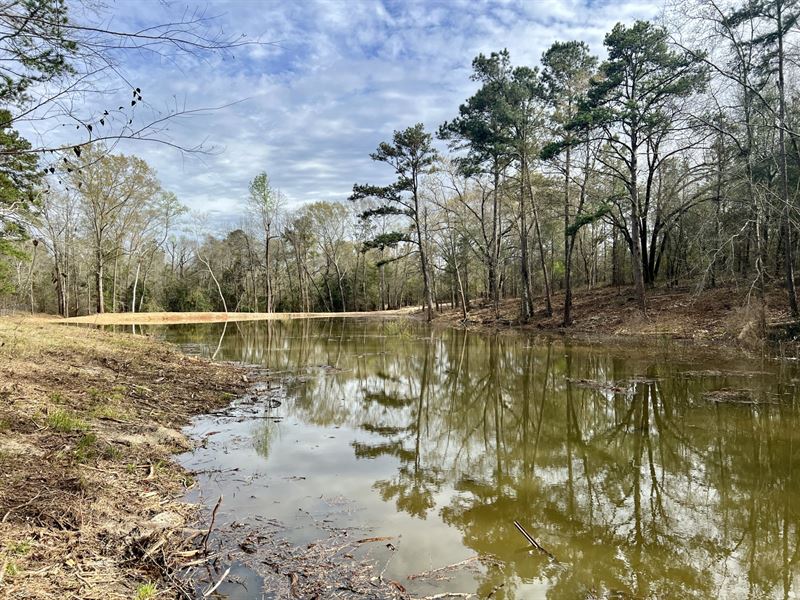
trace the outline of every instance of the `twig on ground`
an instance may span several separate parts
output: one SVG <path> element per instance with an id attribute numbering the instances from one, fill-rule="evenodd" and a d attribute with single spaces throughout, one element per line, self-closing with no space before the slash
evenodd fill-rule
<path id="1" fill-rule="evenodd" d="M 427 578 L 442 572 L 449 571 L 470 563 L 480 558 L 480 555 L 475 555 L 464 560 L 458 562 L 434 569 L 415 574 L 409 575 L 407 579 L 411 580 Z"/>
<path id="2" fill-rule="evenodd" d="M 27 501 L 23 503 L 13 507 L 8 510 L 0 521 L 0 523 L 5 523 L 12 512 L 19 509 L 27 506 L 33 503 L 43 492 L 39 491 L 32 498 Z"/>

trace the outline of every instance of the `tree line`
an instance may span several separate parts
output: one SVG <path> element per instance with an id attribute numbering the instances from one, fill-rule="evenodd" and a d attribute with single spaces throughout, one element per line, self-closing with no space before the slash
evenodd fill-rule
<path id="1" fill-rule="evenodd" d="M 4 235 L 0 238 L 2 301 L 5 305 L 69 315 L 116 310 L 352 311 L 423 305 L 429 318 L 444 304 L 460 308 L 465 319 L 475 303 L 486 303 L 499 318 L 504 301 L 517 298 L 521 322 L 542 314 L 572 323 L 573 290 L 608 285 L 632 285 L 637 306 L 646 312 L 648 289 L 657 284 L 709 286 L 736 283 L 759 308 L 763 326 L 769 287 L 783 287 L 787 314 L 799 315 L 795 285 L 800 161 L 795 58 L 800 7 L 796 1 L 749 1 L 741 6 L 698 0 L 669 26 L 645 21 L 617 25 L 604 37 L 604 58 L 594 56 L 583 41 L 556 42 L 542 54 L 539 66 L 517 65 L 507 50 L 476 56 L 471 65 L 476 91 L 458 106 L 451 119 L 429 132 L 421 123 L 396 131 L 369 156 L 395 177 L 389 186 L 356 183 L 347 200 L 289 206 L 264 171 L 252 177 L 243 224 L 225 233 L 212 232 L 206 218 L 190 214 L 174 195 L 162 189 L 153 170 L 138 157 L 117 155 L 96 144 L 46 168 L 24 150 L 8 154 L 2 196 Z M 7 122 L 0 138 L 3 146 L 25 150 L 27 143 Z"/>

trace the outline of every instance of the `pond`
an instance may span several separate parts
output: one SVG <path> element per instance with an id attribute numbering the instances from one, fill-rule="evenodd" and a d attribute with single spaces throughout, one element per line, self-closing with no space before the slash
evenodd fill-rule
<path id="1" fill-rule="evenodd" d="M 313 522 L 362 527 L 376 537 L 392 537 L 391 543 L 372 544 L 370 559 L 418 597 L 445 592 L 476 593 L 478 598 L 792 598 L 800 585 L 800 415 L 797 364 L 720 357 L 668 343 L 642 348 L 632 345 L 586 345 L 514 335 L 481 334 L 399 320 L 331 319 L 149 327 L 147 331 L 181 346 L 189 353 L 262 366 L 286 377 L 277 392 L 281 406 L 199 418 L 190 430 L 206 442 L 182 461 L 200 472 L 200 489 L 209 504 L 224 493 L 219 522 L 273 519 L 289 524 L 287 535 L 300 544 L 314 538 Z M 219 588 L 230 598 L 261 598 L 252 586 Z M 533 549 L 514 522 L 531 535 L 541 549 Z"/>

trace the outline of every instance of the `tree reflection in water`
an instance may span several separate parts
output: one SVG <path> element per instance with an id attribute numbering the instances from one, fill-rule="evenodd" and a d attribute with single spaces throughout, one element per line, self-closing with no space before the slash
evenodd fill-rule
<path id="1" fill-rule="evenodd" d="M 590 348 L 526 338 L 411 327 L 404 335 L 378 321 L 302 321 L 240 324 L 219 341 L 218 358 L 254 363 L 297 375 L 292 387 L 294 416 L 315 425 L 346 427 L 354 431 L 353 460 L 391 459 L 394 468 L 372 484 L 381 499 L 420 520 L 435 514 L 460 533 L 464 547 L 501 560 L 481 574 L 478 597 L 517 598 L 519 582 L 541 581 L 552 598 L 619 597 L 652 598 L 735 598 L 790 597 L 800 583 L 800 487 L 794 471 L 800 457 L 800 417 L 795 386 L 797 367 L 760 365 L 767 373 L 741 373 L 753 366 L 692 355 L 678 348 L 658 350 Z M 512 521 L 519 520 L 558 561 L 528 550 Z M 707 395 L 718 390 L 740 390 L 716 402 Z"/>

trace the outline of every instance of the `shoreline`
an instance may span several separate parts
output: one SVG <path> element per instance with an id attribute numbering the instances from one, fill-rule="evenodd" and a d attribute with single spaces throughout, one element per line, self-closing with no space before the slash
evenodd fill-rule
<path id="1" fill-rule="evenodd" d="M 380 311 L 352 312 L 340 312 L 336 313 L 324 312 L 300 313 L 293 312 L 283 313 L 207 312 L 162 312 L 140 313 L 107 313 L 65 318 L 57 317 L 31 317 L 32 319 L 55 324 L 125 325 L 214 323 L 227 322 L 260 321 L 276 321 L 302 319 L 355 318 L 373 318 L 406 316 L 412 314 L 419 307 L 407 307 L 399 309 Z"/>
<path id="2" fill-rule="evenodd" d="M 800 357 L 800 344 L 795 340 L 800 332 L 800 323 L 792 321 L 785 307 L 785 292 L 776 286 L 768 291 L 766 316 L 767 332 L 758 332 L 756 309 L 746 289 L 729 285 L 698 291 L 692 284 L 680 287 L 656 287 L 648 290 L 648 310 L 645 316 L 637 309 L 631 286 L 609 286 L 576 292 L 573 304 L 573 323 L 568 327 L 562 326 L 563 293 L 558 292 L 552 295 L 552 314 L 547 314 L 542 296 L 534 299 L 535 312 L 525 324 L 519 321 L 519 299 L 502 299 L 497 315 L 491 305 L 480 299 L 472 301 L 466 323 L 460 309 L 444 305 L 435 314 L 432 325 L 438 327 L 453 327 L 485 333 L 517 333 L 588 344 L 594 343 L 650 346 L 668 341 L 695 347 L 749 355 L 759 354 L 785 358 Z M 19 315 L 14 318 L 37 323 L 107 325 L 155 325 L 339 318 L 407 318 L 422 322 L 426 316 L 420 306 L 380 311 L 293 313 L 238 313 L 200 312 L 108 313 L 67 318 L 44 315 Z"/>
<path id="3" fill-rule="evenodd" d="M 61 598 L 140 600 L 195 597 L 199 591 L 208 593 L 227 576 L 226 566 L 237 564 L 233 557 L 249 539 L 264 539 L 265 532 L 242 528 L 230 533 L 219 530 L 213 500 L 189 502 L 186 495 L 198 485 L 199 476 L 178 463 L 177 455 L 197 448 L 204 440 L 183 433 L 193 418 L 230 411 L 271 379 L 268 372 L 252 367 L 189 356 L 173 345 L 148 337 L 84 328 L 63 328 L 41 319 L 0 318 L 0 418 L 0 574 L 0 599 Z M 273 541 L 284 550 L 284 563 L 317 576 L 289 581 L 287 598 L 312 588 L 327 589 L 337 576 L 364 597 L 400 600 L 409 597 L 396 582 L 370 580 L 371 565 L 355 560 L 343 560 L 334 574 L 321 567 L 328 554 L 292 547 L 275 534 Z M 200 576 L 200 569 L 214 561 L 214 582 Z M 276 574 L 271 583 L 286 588 L 286 582 Z"/>
<path id="4" fill-rule="evenodd" d="M 133 598 L 178 597 L 186 584 L 181 578 L 182 565 L 204 556 L 198 542 L 203 527 L 201 506 L 188 504 L 183 500 L 187 487 L 193 485 L 193 476 L 175 462 L 174 455 L 193 446 L 181 431 L 191 417 L 224 407 L 248 387 L 245 367 L 186 356 L 173 346 L 147 338 L 5 318 L 0 320 L 0 465 L 0 598 Z"/>
<path id="5" fill-rule="evenodd" d="M 722 286 L 699 293 L 691 286 L 672 288 L 661 287 L 649 290 L 647 316 L 638 311 L 631 286 L 609 287 L 580 292 L 575 296 L 573 306 L 573 323 L 568 328 L 562 325 L 563 293 L 554 294 L 552 300 L 552 315 L 547 314 L 541 296 L 533 300 L 536 310 L 527 323 L 521 323 L 519 318 L 520 306 L 517 299 L 501 300 L 498 316 L 490 304 L 474 302 L 465 324 L 460 309 L 448 308 L 439 313 L 433 324 L 440 326 L 451 326 L 484 333 L 514 333 L 558 339 L 571 343 L 650 347 L 667 343 L 683 345 L 688 348 L 748 356 L 760 355 L 783 359 L 797 358 L 800 348 L 795 338 L 800 325 L 791 320 L 785 305 L 784 291 L 777 287 L 768 291 L 766 312 L 767 330 L 763 336 L 758 332 L 756 307 L 748 302 L 747 291 L 731 286 Z"/>

